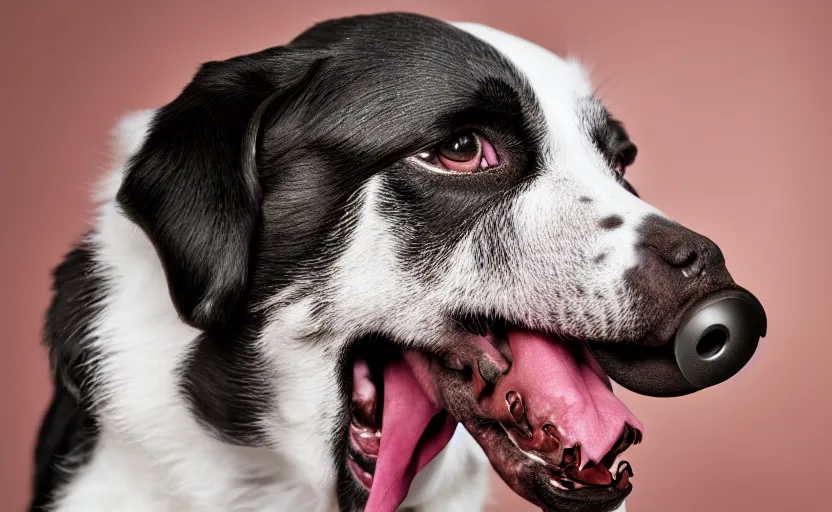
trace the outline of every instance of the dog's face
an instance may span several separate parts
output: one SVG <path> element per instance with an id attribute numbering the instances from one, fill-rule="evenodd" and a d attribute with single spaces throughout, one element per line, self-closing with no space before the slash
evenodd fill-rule
<path id="1" fill-rule="evenodd" d="M 286 46 L 205 66 L 176 100 L 159 110 L 141 149 L 132 159 L 117 199 L 126 214 L 145 230 L 163 262 L 173 303 L 185 321 L 205 331 L 205 341 L 183 368 L 183 391 L 206 426 L 231 441 L 283 449 L 305 427 L 307 460 L 331 461 L 331 477 L 338 477 L 343 506 L 361 505 L 371 487 L 369 511 L 400 504 L 413 473 L 443 446 L 454 419 L 463 423 L 483 448 L 500 474 L 519 494 L 549 510 L 613 509 L 631 491 L 628 466 L 614 467 L 615 457 L 641 438 L 641 425 L 611 393 L 607 374 L 633 389 L 652 394 L 682 394 L 691 389 L 654 351 L 669 340 L 686 305 L 711 292 L 734 286 L 718 248 L 639 199 L 624 177 L 637 148 L 595 95 L 581 68 L 521 39 L 477 25 L 452 25 L 412 15 L 378 15 L 327 22 L 311 29 Z"/>

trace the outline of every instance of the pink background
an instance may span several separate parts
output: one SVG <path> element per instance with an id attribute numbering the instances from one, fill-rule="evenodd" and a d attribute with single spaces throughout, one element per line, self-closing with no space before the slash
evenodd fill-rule
<path id="1" fill-rule="evenodd" d="M 769 335 L 749 369 L 721 387 L 679 399 L 650 399 L 621 391 L 621 395 L 647 426 L 646 443 L 632 451 L 636 488 L 627 508 L 632 512 L 829 510 L 828 469 L 832 456 L 830 402 L 830 305 L 830 149 L 832 10 L 831 2 L 695 1 L 680 2 L 614 1 L 451 1 L 393 2 L 347 0 L 324 2 L 237 1 L 29 2 L 4 4 L 0 24 L 0 88 L 0 275 L 0 392 L 4 417 L 0 422 L 0 511 L 21 510 L 27 500 L 33 439 L 49 393 L 45 353 L 39 346 L 39 331 L 48 296 L 49 272 L 90 219 L 89 188 L 107 161 L 107 134 L 117 117 L 127 110 L 162 105 L 174 97 L 202 61 L 225 58 L 280 44 L 312 23 L 329 17 L 384 10 L 411 10 L 449 19 L 480 21 L 518 34 L 557 51 L 577 54 L 594 69 L 593 78 L 614 113 L 623 118 L 642 151 L 630 175 L 643 197 L 685 224 L 713 238 L 722 247 L 734 277 L 757 294 L 769 313 Z M 534 510 L 497 484 L 497 510 Z"/>

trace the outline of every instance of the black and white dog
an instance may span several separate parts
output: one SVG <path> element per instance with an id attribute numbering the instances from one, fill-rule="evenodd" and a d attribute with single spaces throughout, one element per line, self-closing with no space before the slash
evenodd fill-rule
<path id="1" fill-rule="evenodd" d="M 672 393 L 675 383 L 653 367 L 617 363 L 609 354 L 662 344 L 673 334 L 684 306 L 713 291 L 734 286 L 718 248 L 639 199 L 624 177 L 637 148 L 595 95 L 581 66 L 517 37 L 481 25 L 451 24 L 412 14 L 386 14 L 334 20 L 316 25 L 285 46 L 202 66 L 190 84 L 168 106 L 124 118 L 115 131 L 117 164 L 100 189 L 98 213 L 93 227 L 55 270 L 55 292 L 44 329 L 54 374 L 55 393 L 38 438 L 33 509 L 61 512 L 120 511 L 475 511 L 484 508 L 489 461 L 516 492 L 547 510 L 614 510 L 630 492 L 630 471 L 620 453 L 641 439 L 642 425 L 613 395 L 607 376 L 654 394 Z"/>

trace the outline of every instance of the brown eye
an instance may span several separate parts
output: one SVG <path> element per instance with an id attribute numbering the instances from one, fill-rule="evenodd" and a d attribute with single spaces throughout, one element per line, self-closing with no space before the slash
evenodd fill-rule
<path id="1" fill-rule="evenodd" d="M 499 159 L 492 145 L 484 138 L 473 132 L 463 132 L 455 135 L 443 142 L 433 151 L 428 151 L 419 154 L 418 158 L 438 168 L 438 170 L 465 173 L 470 173 L 489 168 L 499 164 Z"/>
<path id="2" fill-rule="evenodd" d="M 454 162 L 466 162 L 477 159 L 477 163 L 481 150 L 481 145 L 477 136 L 472 133 L 464 133 L 455 136 L 441 145 L 438 150 L 439 156 Z"/>

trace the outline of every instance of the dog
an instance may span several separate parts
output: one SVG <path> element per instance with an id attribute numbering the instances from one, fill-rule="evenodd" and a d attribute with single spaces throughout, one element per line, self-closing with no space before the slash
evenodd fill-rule
<path id="1" fill-rule="evenodd" d="M 639 198 L 624 174 L 638 153 L 622 123 L 603 106 L 579 61 L 566 60 L 528 41 L 480 24 L 450 23 L 414 14 L 388 13 L 331 20 L 314 25 L 286 45 L 202 66 L 177 98 L 161 108 L 126 115 L 114 130 L 115 163 L 98 190 L 95 222 L 54 271 L 54 291 L 43 331 L 53 374 L 54 394 L 38 435 L 32 509 L 54 511 L 477 511 L 486 506 L 489 463 L 518 494 L 548 511 L 617 510 L 632 488 L 623 452 L 642 438 L 643 426 L 612 393 L 608 376 L 659 395 L 676 385 L 637 363 L 617 364 L 608 354 L 660 345 L 671 337 L 686 306 L 706 294 L 734 286 L 718 247 Z"/>

